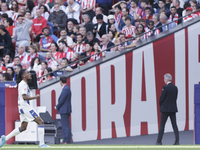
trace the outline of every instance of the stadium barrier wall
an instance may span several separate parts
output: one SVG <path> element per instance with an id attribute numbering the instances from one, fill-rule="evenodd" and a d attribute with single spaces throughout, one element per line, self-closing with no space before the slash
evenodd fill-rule
<path id="1" fill-rule="evenodd" d="M 158 37 L 161 37 L 145 45 L 129 51 L 125 51 L 124 54 L 108 59 L 109 55 L 102 59 L 103 61 L 94 67 L 92 65 L 100 61 L 90 63 L 68 74 L 68 83 L 72 92 L 72 105 L 71 124 L 74 142 L 92 140 L 132 136 L 158 133 L 160 120 L 159 103 L 159 98 L 164 84 L 163 77 L 165 73 L 170 73 L 173 77 L 173 82 L 179 89 L 177 104 L 178 104 L 177 122 L 180 131 L 193 129 L 194 111 L 193 105 L 194 93 L 194 84 L 198 84 L 200 80 L 200 68 L 199 64 L 200 60 L 200 29 L 199 31 L 200 22 L 194 19 L 192 24 L 185 26 L 178 26 L 179 30 L 174 29 L 174 33 L 167 34 L 168 32 L 161 33 Z M 37 105 L 46 106 L 53 119 L 56 119 L 57 112 L 54 108 L 58 101 L 62 88 L 60 87 L 59 80 L 56 79 L 42 85 L 40 90 L 41 100 L 37 101 Z M 165 132 L 171 132 L 172 128 L 169 120 L 166 125 Z M 5 133 L 7 134 L 14 129 L 10 127 Z M 113 55 L 117 55 L 123 52 L 123 51 L 114 53 Z M 12 123 L 8 121 L 6 125 Z M 90 69 L 82 70 L 87 67 Z M 162 36 L 166 34 L 168 36 Z"/>
<path id="2" fill-rule="evenodd" d="M 159 99 L 164 83 L 164 73 L 170 73 L 173 77 L 172 83 L 176 85 L 179 90 L 177 103 L 178 105 L 177 122 L 180 131 L 193 129 L 193 123 L 194 111 L 193 107 L 194 91 L 194 84 L 198 84 L 200 80 L 200 68 L 199 64 L 200 60 L 199 54 L 200 46 L 200 29 L 199 31 L 200 22 L 196 22 L 196 23 L 177 31 L 167 36 L 154 41 L 118 57 L 115 58 L 102 63 L 96 66 L 71 76 L 67 79 L 72 92 L 72 107 L 71 122 L 73 137 L 73 141 L 82 141 L 121 137 L 158 133 L 160 120 L 159 103 Z M 57 112 L 54 108 L 55 104 L 56 106 L 61 90 L 58 80 L 57 82 L 45 87 L 40 90 L 41 98 L 41 105 L 45 106 L 55 120 Z M 169 120 L 166 125 L 165 132 L 173 131 Z"/>
<path id="3" fill-rule="evenodd" d="M 195 144 L 200 144 L 200 84 L 196 84 L 195 86 L 194 84 L 194 138 Z"/>

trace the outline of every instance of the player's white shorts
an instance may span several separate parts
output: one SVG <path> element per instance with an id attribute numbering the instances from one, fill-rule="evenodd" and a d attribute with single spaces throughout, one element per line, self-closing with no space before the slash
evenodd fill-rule
<path id="1" fill-rule="evenodd" d="M 39 117 L 38 113 L 29 105 L 25 107 L 23 106 L 24 107 L 18 106 L 20 117 L 20 122 L 24 122 L 22 121 L 26 122 L 30 122 L 34 120 Z"/>

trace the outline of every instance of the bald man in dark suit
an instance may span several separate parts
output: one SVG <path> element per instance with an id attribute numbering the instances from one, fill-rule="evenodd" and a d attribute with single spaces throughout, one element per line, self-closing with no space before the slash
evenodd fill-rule
<path id="1" fill-rule="evenodd" d="M 175 141 L 174 145 L 179 145 L 179 133 L 176 121 L 176 112 L 178 112 L 177 105 L 176 101 L 177 101 L 178 90 L 176 86 L 171 83 L 172 77 L 169 73 L 168 73 L 164 75 L 164 81 L 166 85 L 164 86 L 163 87 L 162 92 L 160 97 L 159 106 L 160 104 L 161 119 L 160 128 L 157 140 L 156 145 L 162 145 L 162 139 L 164 132 L 165 125 L 168 117 L 170 117 L 171 123 L 174 131 L 175 137 Z"/>

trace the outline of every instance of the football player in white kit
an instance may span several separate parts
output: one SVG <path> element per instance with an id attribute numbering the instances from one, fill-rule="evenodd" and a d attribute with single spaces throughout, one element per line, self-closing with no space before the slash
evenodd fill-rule
<path id="1" fill-rule="evenodd" d="M 44 124 L 43 120 L 39 117 L 38 113 L 29 105 L 29 100 L 39 99 L 40 97 L 41 96 L 37 94 L 36 96 L 31 97 L 30 94 L 30 90 L 28 84 L 28 79 L 32 79 L 31 76 L 30 72 L 25 69 L 22 69 L 19 73 L 18 78 L 18 82 L 17 80 L 18 86 L 18 106 L 20 117 L 21 127 L 17 128 L 16 128 L 10 133 L 7 136 L 3 135 L 1 136 L 0 147 L 2 147 L 6 142 L 6 141 L 22 132 L 26 130 L 29 121 L 35 121 L 38 125 L 38 131 L 39 147 L 41 148 L 46 147 L 50 147 L 44 143 Z"/>

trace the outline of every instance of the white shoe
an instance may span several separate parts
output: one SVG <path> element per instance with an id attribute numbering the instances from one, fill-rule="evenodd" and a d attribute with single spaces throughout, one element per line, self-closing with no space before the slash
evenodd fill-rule
<path id="1" fill-rule="evenodd" d="M 46 148 L 51 147 L 45 144 L 42 145 L 39 145 L 39 148 Z"/>

